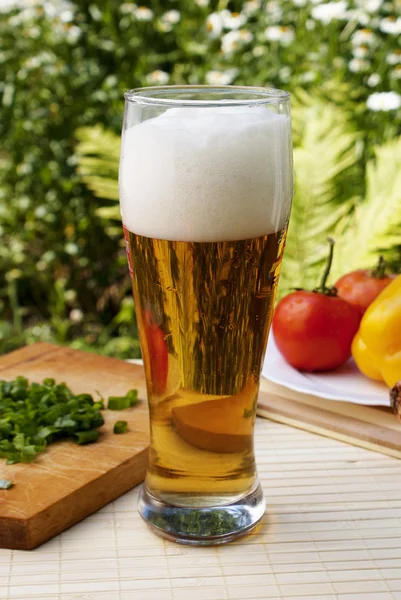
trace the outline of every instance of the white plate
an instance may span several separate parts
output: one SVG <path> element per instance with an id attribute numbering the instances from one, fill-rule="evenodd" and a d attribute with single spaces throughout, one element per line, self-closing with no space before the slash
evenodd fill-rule
<path id="1" fill-rule="evenodd" d="M 271 381 L 293 390 L 331 400 L 345 401 L 358 404 L 380 406 L 390 406 L 389 393 L 387 386 L 369 379 L 360 373 L 352 358 L 344 365 L 334 371 L 322 373 L 308 373 L 299 371 L 292 367 L 286 362 L 277 348 L 272 333 L 269 338 L 265 360 L 262 371 L 262 375 Z"/>

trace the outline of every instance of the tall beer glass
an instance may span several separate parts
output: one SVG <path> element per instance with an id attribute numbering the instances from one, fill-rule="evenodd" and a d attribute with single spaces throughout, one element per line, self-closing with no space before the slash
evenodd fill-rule
<path id="1" fill-rule="evenodd" d="M 292 201 L 292 160 L 289 94 L 280 90 L 242 87 L 183 86 L 136 89 L 126 93 L 120 169 L 120 203 L 147 383 L 150 412 L 151 437 L 149 466 L 139 505 L 140 514 L 156 533 L 169 539 L 188 544 L 210 544 L 226 542 L 252 529 L 264 514 L 265 505 L 255 466 L 253 435 L 260 374 L 267 342 Z"/>

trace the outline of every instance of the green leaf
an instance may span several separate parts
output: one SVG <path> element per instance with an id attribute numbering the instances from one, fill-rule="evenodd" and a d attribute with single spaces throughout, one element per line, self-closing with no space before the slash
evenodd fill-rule
<path id="1" fill-rule="evenodd" d="M 78 160 L 78 171 L 88 187 L 98 198 L 108 200 L 118 201 L 119 197 L 118 190 L 118 176 L 120 149 L 120 136 L 117 135 L 110 131 L 106 131 L 102 126 L 98 125 L 93 127 L 87 127 L 79 129 L 76 134 L 78 141 L 76 148 L 76 153 Z M 97 214 L 103 218 L 121 220 L 118 204 L 117 206 L 105 206 L 98 209 Z"/>
<path id="2" fill-rule="evenodd" d="M 121 215 L 119 205 L 115 205 L 117 206 L 104 207 L 98 208 L 96 211 L 96 215 L 102 218 L 107 219 L 112 219 L 116 220 L 121 221 Z"/>
<path id="3" fill-rule="evenodd" d="M 395 245 L 401 245 L 401 137 L 376 149 L 376 159 L 368 162 L 366 175 L 367 183 L 367 193 L 365 198 L 356 208 L 353 215 L 344 217 L 337 226 L 336 235 L 336 245 L 333 264 L 333 277 L 335 278 L 347 272 L 358 268 L 371 267 L 377 262 L 378 253 L 386 255 Z"/>
<path id="4" fill-rule="evenodd" d="M 302 103 L 296 103 L 293 111 L 294 125 L 298 142 L 294 149 L 295 193 L 280 281 L 280 291 L 281 295 L 296 287 L 312 288 L 316 286 L 322 265 L 327 253 L 326 237 L 335 231 L 339 224 L 353 209 L 355 198 L 349 198 L 339 205 L 337 201 L 335 180 L 343 177 L 348 170 L 354 167 L 356 161 L 354 149 L 355 135 L 348 131 L 346 116 L 341 109 L 322 100 L 312 99 L 302 94 Z"/>

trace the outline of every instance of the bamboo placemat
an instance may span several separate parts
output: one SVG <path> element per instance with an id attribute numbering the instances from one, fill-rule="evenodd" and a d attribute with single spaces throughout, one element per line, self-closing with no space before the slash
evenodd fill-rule
<path id="1" fill-rule="evenodd" d="M 252 600 L 260 599 L 303 600 L 401 600 L 401 461 L 263 419 L 256 419 L 256 445 L 259 473 L 265 492 L 268 506 L 265 518 L 259 530 L 241 541 L 223 547 L 189 548 L 161 540 L 148 531 L 136 512 L 138 489 L 132 491 L 38 549 L 29 552 L 0 550 L 0 599 L 5 600 Z"/>

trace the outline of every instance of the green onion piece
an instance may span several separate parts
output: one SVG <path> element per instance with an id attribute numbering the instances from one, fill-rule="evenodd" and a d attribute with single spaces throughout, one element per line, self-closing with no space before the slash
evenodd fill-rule
<path id="1" fill-rule="evenodd" d="M 37 453 L 34 446 L 32 445 L 25 445 L 21 450 L 21 462 L 28 463 L 32 462 L 35 458 L 37 454 Z"/>
<path id="2" fill-rule="evenodd" d="M 118 421 L 116 422 L 115 422 L 113 430 L 114 434 L 118 434 L 125 433 L 128 429 L 128 423 L 125 421 Z"/>
<path id="3" fill-rule="evenodd" d="M 81 445 L 94 442 L 98 439 L 99 435 L 99 431 L 97 430 L 90 430 L 88 431 L 78 431 L 73 434 L 73 440 L 76 444 Z"/>
<path id="4" fill-rule="evenodd" d="M 126 395 L 127 399 L 128 397 L 130 401 L 130 406 L 134 406 L 138 401 L 138 390 L 134 389 L 131 389 Z"/>
<path id="5" fill-rule="evenodd" d="M 10 480 L 6 480 L 0 479 L 0 489 L 3 490 L 7 490 L 11 488 L 14 484 L 14 482 Z"/>
<path id="6" fill-rule="evenodd" d="M 35 436 L 35 440 L 44 440 L 46 439 L 57 431 L 55 427 L 44 426 L 46 427 L 41 427 Z"/>
<path id="7" fill-rule="evenodd" d="M 108 409 L 111 410 L 123 410 L 129 408 L 131 405 L 131 401 L 129 397 L 127 396 L 120 397 L 116 396 L 110 396 L 108 402 Z"/>
<path id="8" fill-rule="evenodd" d="M 43 385 L 47 387 L 53 387 L 55 384 L 55 380 L 52 378 L 47 378 L 43 380 Z"/>

